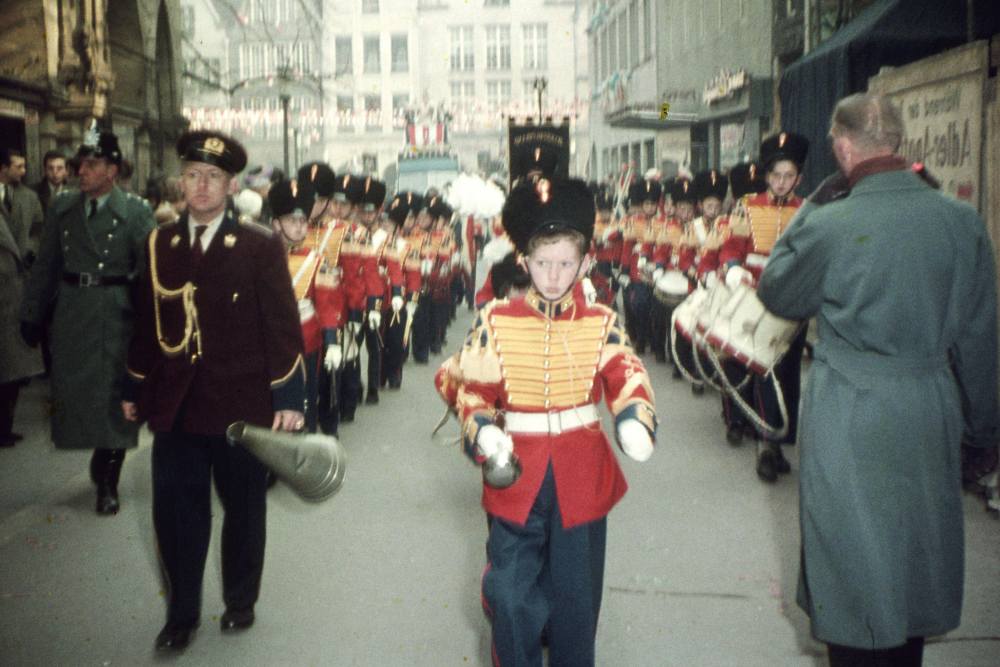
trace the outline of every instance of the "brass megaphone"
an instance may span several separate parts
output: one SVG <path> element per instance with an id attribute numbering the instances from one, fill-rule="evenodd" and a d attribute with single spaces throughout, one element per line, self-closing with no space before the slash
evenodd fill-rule
<path id="1" fill-rule="evenodd" d="M 310 502 L 319 502 L 327 499 L 337 492 L 343 483 L 346 472 L 346 457 L 336 438 L 320 434 L 297 434 L 267 429 L 237 421 L 229 426 L 226 433 L 227 439 L 232 443 L 240 445 L 295 491 L 297 495 Z"/>

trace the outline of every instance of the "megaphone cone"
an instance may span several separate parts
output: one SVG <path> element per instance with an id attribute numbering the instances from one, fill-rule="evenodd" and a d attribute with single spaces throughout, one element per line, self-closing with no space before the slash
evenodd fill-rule
<path id="1" fill-rule="evenodd" d="M 335 494 L 343 483 L 346 472 L 346 457 L 336 438 L 319 434 L 304 435 L 272 430 L 237 421 L 228 427 L 226 435 L 229 441 L 240 445 L 307 501 L 320 502 Z"/>

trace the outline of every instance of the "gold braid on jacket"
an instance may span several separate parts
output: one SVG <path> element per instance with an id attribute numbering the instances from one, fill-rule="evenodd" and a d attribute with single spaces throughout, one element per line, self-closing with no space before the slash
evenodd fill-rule
<path id="1" fill-rule="evenodd" d="M 195 287 L 191 281 L 184 284 L 181 288 L 174 290 L 168 290 L 159 283 L 156 259 L 156 241 L 159 229 L 154 229 L 149 238 L 150 270 L 153 292 L 157 338 L 162 351 L 167 357 L 174 357 L 190 351 L 190 344 L 193 337 L 197 346 L 197 352 L 192 357 L 192 364 L 197 357 L 202 356 L 202 349 L 198 316 L 194 299 Z M 170 346 L 167 341 L 162 329 L 160 307 L 161 301 L 178 299 L 182 300 L 185 316 L 184 336 L 178 345 Z"/>

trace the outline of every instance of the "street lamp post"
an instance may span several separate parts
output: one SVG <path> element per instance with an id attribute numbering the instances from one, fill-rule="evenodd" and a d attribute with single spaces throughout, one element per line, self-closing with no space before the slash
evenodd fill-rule
<path id="1" fill-rule="evenodd" d="M 545 77 L 536 77 L 532 85 L 537 92 L 538 97 L 539 119 L 539 124 L 542 124 L 542 94 L 547 86 L 547 82 Z"/>
<path id="2" fill-rule="evenodd" d="M 290 171 L 289 152 L 289 110 L 290 96 L 287 94 L 281 94 L 280 98 L 283 116 L 283 129 L 284 151 L 284 169 L 285 177 L 289 178 Z"/>

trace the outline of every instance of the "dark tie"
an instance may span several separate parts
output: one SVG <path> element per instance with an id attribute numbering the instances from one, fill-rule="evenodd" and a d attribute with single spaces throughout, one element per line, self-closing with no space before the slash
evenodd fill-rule
<path id="1" fill-rule="evenodd" d="M 197 267 L 201 260 L 204 253 L 201 241 L 202 236 L 206 230 L 208 225 L 196 225 L 194 239 L 192 243 L 192 255 L 194 266 Z"/>
<path id="2" fill-rule="evenodd" d="M 90 211 L 87 219 L 92 219 L 96 215 L 97 211 L 97 203 L 96 199 L 90 199 Z"/>

